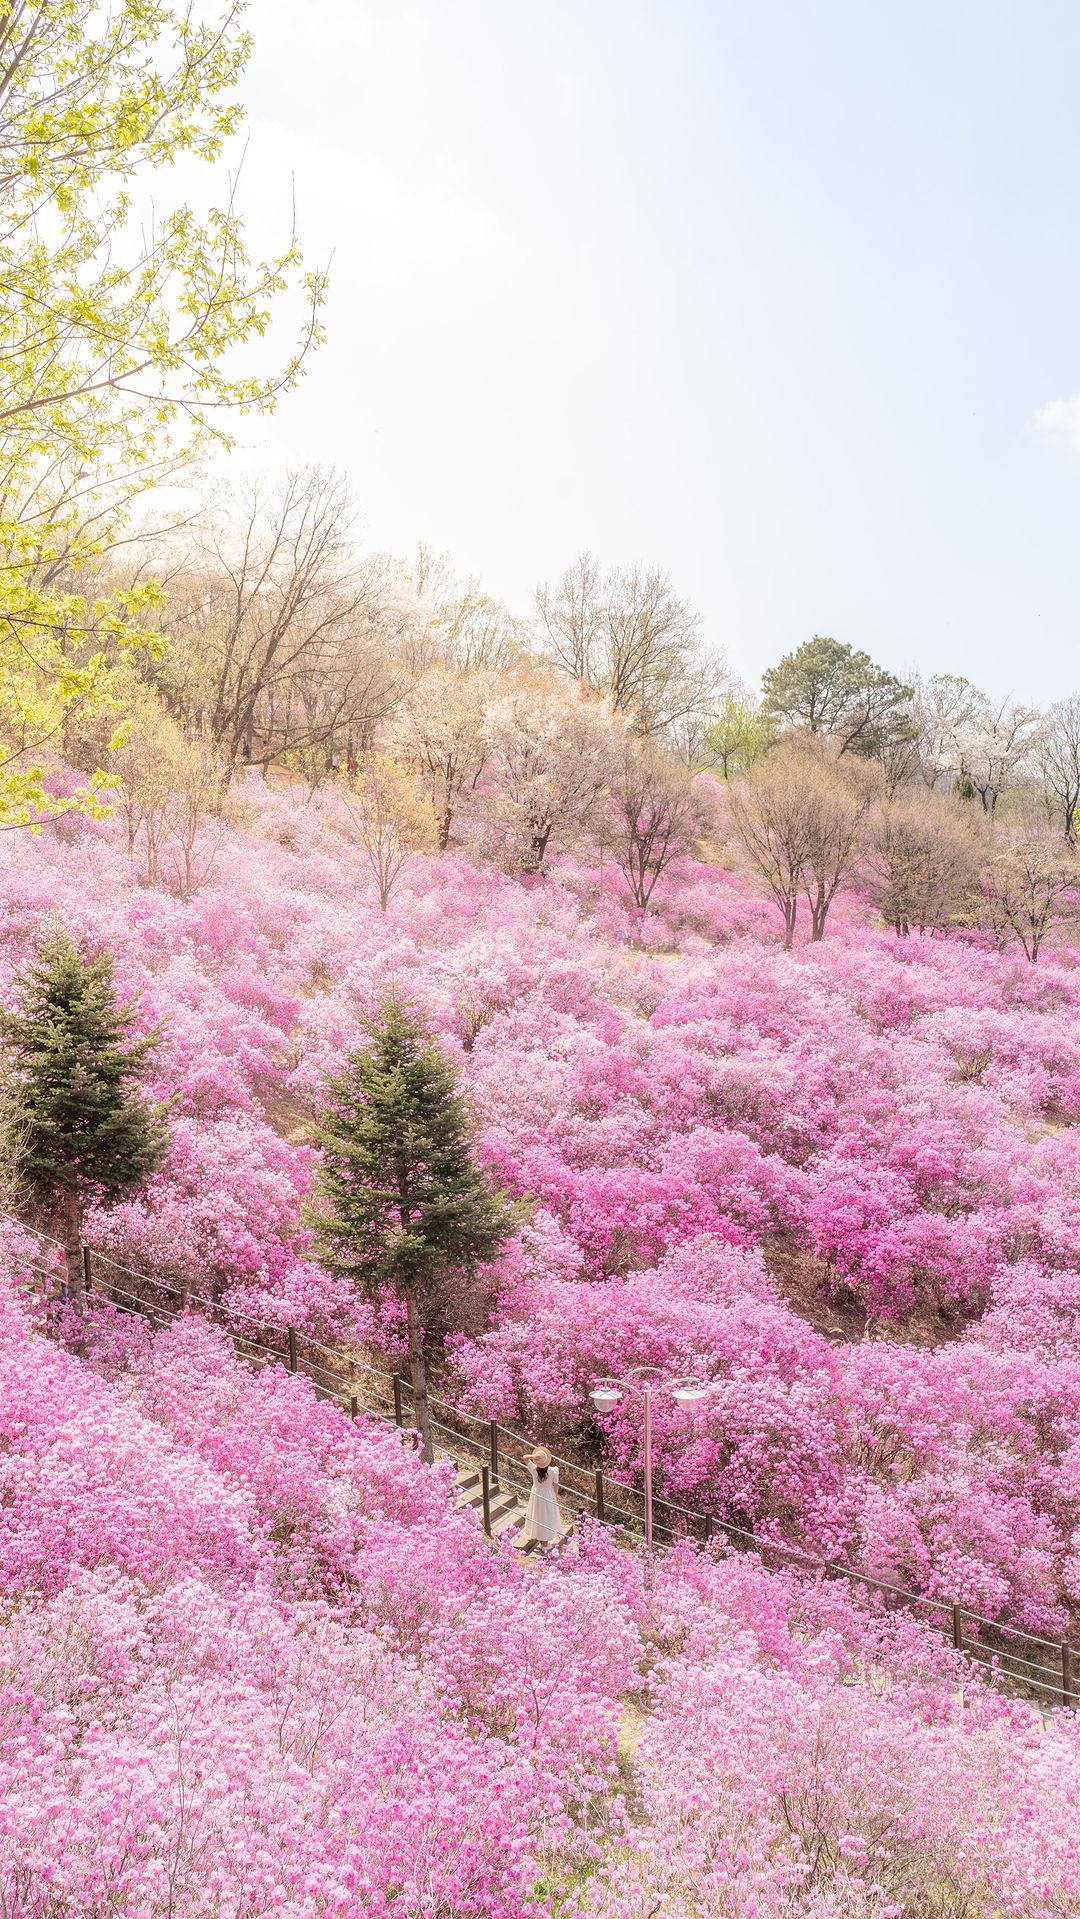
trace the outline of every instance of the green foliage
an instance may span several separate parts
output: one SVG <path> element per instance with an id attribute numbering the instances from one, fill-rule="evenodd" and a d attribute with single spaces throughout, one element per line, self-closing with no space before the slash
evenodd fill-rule
<path id="1" fill-rule="evenodd" d="M 229 444 L 228 416 L 268 407 L 297 379 L 304 352 L 318 337 L 323 278 L 304 274 L 295 240 L 273 261 L 252 260 L 227 188 L 203 214 L 170 197 L 163 175 L 179 154 L 214 163 L 243 118 L 234 90 L 251 50 L 236 0 L 198 0 L 190 7 L 157 0 L 61 0 L 28 9 L 20 0 L 0 0 L 0 578 L 0 823 L 19 825 L 58 809 L 46 791 L 39 755 L 55 743 L 71 710 L 92 708 L 105 699 L 116 651 L 151 644 L 158 594 L 152 584 L 128 589 L 93 576 L 123 533 L 132 501 L 213 444 Z M 304 312 L 296 345 L 278 374 L 264 378 L 251 372 L 251 349 L 268 330 L 272 305 L 291 282 L 300 286 Z M 82 801 L 100 808 L 101 774 L 88 782 Z"/>
<path id="2" fill-rule="evenodd" d="M 715 718 L 705 730 L 704 743 L 709 761 L 726 781 L 743 774 L 768 751 L 776 736 L 775 722 L 758 703 L 743 693 L 732 691 L 725 696 Z"/>
<path id="3" fill-rule="evenodd" d="M 146 1101 L 137 1086 L 153 1046 L 153 1037 L 131 1038 L 132 1009 L 117 1007 L 110 956 L 86 960 L 71 940 L 59 935 L 48 941 L 23 977 L 17 1009 L 1 1018 L 8 1079 L 5 1125 L 7 1151 L 16 1178 L 31 1199 L 47 1210 L 62 1209 L 69 1220 L 90 1200 L 111 1201 L 138 1190 L 162 1163 L 167 1138 L 162 1109 Z"/>
<path id="4" fill-rule="evenodd" d="M 511 1228 L 512 1214 L 508 1202 L 494 1190 L 473 1157 L 473 1128 L 457 1088 L 453 1066 L 413 1012 L 391 999 L 371 1027 L 369 1046 L 356 1054 L 330 1085 L 331 1109 L 318 1135 L 325 1156 L 320 1185 L 325 1206 L 318 1231 L 328 1266 L 355 1278 L 368 1291 L 424 1292 L 440 1284 L 449 1270 L 469 1270 L 498 1253 Z"/>
<path id="5" fill-rule="evenodd" d="M 841 753 L 848 750 L 871 756 L 911 729 L 910 706 L 914 690 L 874 663 L 866 653 L 828 637 L 816 635 L 763 674 L 763 709 L 776 723 L 838 738 Z"/>

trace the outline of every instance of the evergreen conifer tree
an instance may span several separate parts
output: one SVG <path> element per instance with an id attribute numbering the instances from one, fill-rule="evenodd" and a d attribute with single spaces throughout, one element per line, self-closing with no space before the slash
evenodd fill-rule
<path id="1" fill-rule="evenodd" d="M 33 1202 L 63 1225 L 69 1297 L 82 1310 L 82 1229 L 84 1210 L 92 1202 L 110 1202 L 138 1190 L 163 1161 L 166 1139 L 163 1108 L 147 1101 L 137 1088 L 155 1037 L 131 1038 L 132 1008 L 117 1006 L 111 955 L 87 959 L 67 936 L 57 935 L 46 941 L 23 977 L 16 1010 L 0 1016 L 7 1080 L 4 1121 L 9 1159 L 15 1178 Z"/>
<path id="2" fill-rule="evenodd" d="M 413 1012 L 391 999 L 370 1027 L 370 1044 L 347 1061 L 344 1071 L 329 1082 L 330 1110 L 319 1133 L 324 1157 L 321 1178 L 323 1209 L 316 1226 L 326 1263 L 376 1297 L 390 1289 L 404 1302 L 416 1418 L 427 1459 L 432 1457 L 424 1342 L 434 1303 L 450 1281 L 459 1284 L 471 1274 L 477 1262 L 493 1258 L 507 1237 L 513 1220 L 509 1203 L 489 1182 L 473 1158 L 473 1129 L 450 1061 Z"/>

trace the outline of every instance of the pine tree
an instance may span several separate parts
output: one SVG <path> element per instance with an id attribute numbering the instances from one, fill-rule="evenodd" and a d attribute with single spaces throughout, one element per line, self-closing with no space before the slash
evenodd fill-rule
<path id="1" fill-rule="evenodd" d="M 413 1012 L 392 999 L 370 1027 L 370 1045 L 350 1058 L 343 1072 L 329 1082 L 331 1108 L 319 1134 L 324 1156 L 321 1184 L 323 1209 L 316 1226 L 327 1265 L 351 1277 L 371 1296 L 394 1291 L 406 1306 L 410 1368 L 416 1413 L 426 1459 L 432 1456 L 424 1342 L 432 1307 L 449 1280 L 458 1284 L 471 1275 L 477 1262 L 493 1258 L 511 1231 L 512 1210 L 473 1160 L 473 1129 L 450 1061 Z"/>
<path id="2" fill-rule="evenodd" d="M 149 1103 L 137 1088 L 155 1037 L 131 1038 L 133 1009 L 116 1004 L 111 955 L 87 959 L 67 936 L 57 935 L 42 945 L 36 962 L 23 975 L 17 1009 L 0 1017 L 0 1031 L 6 1043 L 7 1092 L 4 1130 L 13 1173 L 31 1200 L 63 1224 L 69 1296 L 82 1311 L 82 1224 L 88 1203 L 110 1202 L 138 1190 L 163 1161 L 166 1139 L 163 1108 Z"/>

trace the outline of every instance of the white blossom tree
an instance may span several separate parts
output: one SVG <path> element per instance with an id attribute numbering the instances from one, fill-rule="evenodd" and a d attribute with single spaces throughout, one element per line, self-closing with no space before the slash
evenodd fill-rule
<path id="1" fill-rule="evenodd" d="M 915 679 L 912 715 L 923 780 L 932 790 L 944 780 L 950 783 L 960 775 L 959 737 L 977 724 L 988 703 L 985 696 L 967 679 L 959 675 L 941 674 L 927 680 Z"/>
<path id="2" fill-rule="evenodd" d="M 436 820 L 438 851 L 447 850 L 453 821 L 463 799 L 475 792 L 491 748 L 484 726 L 487 708 L 499 684 L 495 675 L 481 671 L 467 672 L 451 667 L 435 666 L 415 680 L 402 699 L 386 737 L 394 755 L 414 768 L 426 787 Z"/>
<path id="3" fill-rule="evenodd" d="M 1025 768 L 1030 767 L 1041 736 L 1043 719 L 1036 710 L 1017 704 L 1004 704 L 995 708 L 988 703 L 969 725 L 958 732 L 956 741 L 960 778 L 979 798 L 984 812 L 993 817 L 1003 794 L 1016 784 Z"/>
<path id="4" fill-rule="evenodd" d="M 914 718 L 926 783 L 934 787 L 944 778 L 971 798 L 978 797 L 984 812 L 993 817 L 1002 795 L 1020 782 L 1025 772 L 1033 769 L 1046 722 L 1035 709 L 1007 700 L 996 707 L 982 692 L 961 676 L 940 675 L 917 687 Z"/>
<path id="5" fill-rule="evenodd" d="M 482 731 L 490 756 L 489 815 L 508 834 L 513 861 L 526 873 L 541 870 L 553 839 L 565 847 L 598 828 L 600 802 L 617 778 L 626 723 L 612 711 L 611 702 L 599 699 L 580 684 L 568 685 L 549 673 L 515 674 L 489 706 Z"/>

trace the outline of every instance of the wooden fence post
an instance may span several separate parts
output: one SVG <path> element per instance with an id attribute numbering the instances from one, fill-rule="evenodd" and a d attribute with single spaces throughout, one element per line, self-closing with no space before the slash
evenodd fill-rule
<path id="1" fill-rule="evenodd" d="M 491 1536 L 490 1483 L 490 1468 L 485 1464 L 481 1469 L 483 1524 L 484 1533 L 489 1537 Z"/>
<path id="2" fill-rule="evenodd" d="M 706 1513 L 704 1527 L 704 1540 L 707 1545 L 713 1537 L 713 1517 L 710 1513 Z"/>
<path id="3" fill-rule="evenodd" d="M 953 1604 L 951 1608 L 952 1637 L 954 1647 L 962 1652 L 964 1648 L 963 1621 L 963 1608 L 957 1604 Z"/>
<path id="4" fill-rule="evenodd" d="M 90 1294 L 92 1286 L 91 1254 L 88 1246 L 84 1245 L 82 1249 L 82 1257 L 84 1288 L 86 1296 Z"/>
<path id="5" fill-rule="evenodd" d="M 1062 1704 L 1069 1709 L 1075 1705 L 1076 1699 L 1072 1670 L 1072 1649 L 1068 1642 L 1063 1642 L 1061 1649 L 1062 1681 Z"/>
<path id="6" fill-rule="evenodd" d="M 291 1325 L 288 1329 L 288 1367 L 294 1374 L 297 1370 L 297 1354 L 295 1329 Z"/>
<path id="7" fill-rule="evenodd" d="M 596 1515 L 598 1522 L 605 1523 L 605 1506 L 604 1487 L 602 1470 L 597 1469 L 595 1475 L 595 1495 Z"/>
<path id="8" fill-rule="evenodd" d="M 354 1421 L 358 1416 L 358 1401 L 357 1396 L 352 1395 L 350 1399 L 350 1416 Z"/>
<path id="9" fill-rule="evenodd" d="M 394 1413 L 395 1423 L 400 1427 L 404 1425 L 401 1384 L 400 1376 L 395 1372 L 393 1379 Z"/>
<path id="10" fill-rule="evenodd" d="M 498 1458 L 498 1422 L 493 1418 L 489 1423 L 490 1470 L 492 1482 L 497 1485 L 499 1473 Z"/>

